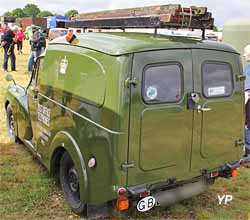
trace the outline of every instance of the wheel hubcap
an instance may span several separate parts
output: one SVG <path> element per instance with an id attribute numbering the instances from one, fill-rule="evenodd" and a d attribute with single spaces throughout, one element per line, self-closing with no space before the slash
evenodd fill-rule
<path id="1" fill-rule="evenodd" d="M 68 176 L 69 174 L 69 182 L 70 188 L 73 192 L 77 192 L 79 189 L 79 179 L 78 174 L 75 168 L 73 166 L 69 171 Z"/>

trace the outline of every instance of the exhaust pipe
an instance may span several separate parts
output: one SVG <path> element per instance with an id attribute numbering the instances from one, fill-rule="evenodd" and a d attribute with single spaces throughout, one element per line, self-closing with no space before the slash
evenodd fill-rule
<path id="1" fill-rule="evenodd" d="M 183 200 L 197 195 L 205 191 L 208 187 L 208 183 L 203 179 L 202 179 L 197 182 L 185 184 L 185 185 L 169 190 L 156 192 L 156 193 L 152 195 L 156 200 L 160 206 L 165 207 L 173 204 Z"/>

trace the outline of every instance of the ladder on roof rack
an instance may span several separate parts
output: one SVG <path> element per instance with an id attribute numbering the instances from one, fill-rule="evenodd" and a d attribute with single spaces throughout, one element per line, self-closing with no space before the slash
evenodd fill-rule
<path id="1" fill-rule="evenodd" d="M 179 29 L 183 28 L 196 29 L 202 29 L 202 38 L 205 39 L 205 29 L 213 29 L 214 21 L 212 17 L 212 13 L 208 12 L 206 7 L 196 7 L 192 6 L 189 8 L 183 8 L 179 5 L 159 5 L 157 6 L 151 6 L 139 8 L 122 9 L 89 13 L 79 15 L 75 20 L 68 21 L 66 24 L 66 27 L 78 28 L 103 29 L 120 29 L 124 30 L 127 28 L 155 28 L 155 34 L 157 34 L 157 28 L 175 28 Z"/>

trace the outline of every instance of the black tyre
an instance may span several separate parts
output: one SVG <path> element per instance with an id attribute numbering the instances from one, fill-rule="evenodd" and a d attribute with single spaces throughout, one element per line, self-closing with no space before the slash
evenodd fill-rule
<path id="1" fill-rule="evenodd" d="M 12 141 L 13 140 L 14 142 L 18 142 L 18 138 L 16 134 L 15 128 L 15 124 L 14 117 L 10 104 L 7 107 L 6 112 L 6 116 L 7 128 L 9 135 Z"/>
<path id="2" fill-rule="evenodd" d="M 70 207 L 71 207 L 72 211 L 79 215 L 86 215 L 86 204 L 81 202 L 80 197 L 80 180 L 78 172 L 70 156 L 67 152 L 64 152 L 61 159 L 60 164 L 60 180 L 62 189 L 64 193 L 65 198 Z"/>

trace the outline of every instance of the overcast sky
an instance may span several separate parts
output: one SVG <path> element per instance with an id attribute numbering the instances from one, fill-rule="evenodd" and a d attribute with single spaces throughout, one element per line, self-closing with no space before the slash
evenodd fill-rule
<path id="1" fill-rule="evenodd" d="M 250 18 L 250 0 L 183 0 L 179 1 L 175 0 L 81 0 L 83 1 L 75 0 L 35 0 L 31 1 L 23 0 L 0 0 L 0 15 L 7 11 L 12 10 L 18 7 L 22 8 L 28 3 L 37 4 L 41 10 L 48 10 L 54 13 L 58 13 L 63 14 L 67 11 L 71 9 L 77 9 L 79 13 L 93 11 L 111 9 L 131 7 L 151 5 L 162 4 L 180 4 L 183 6 L 189 6 L 193 5 L 198 6 L 206 6 L 212 12 L 215 19 L 215 24 L 222 29 L 223 25 L 227 20 L 235 18 Z"/>

